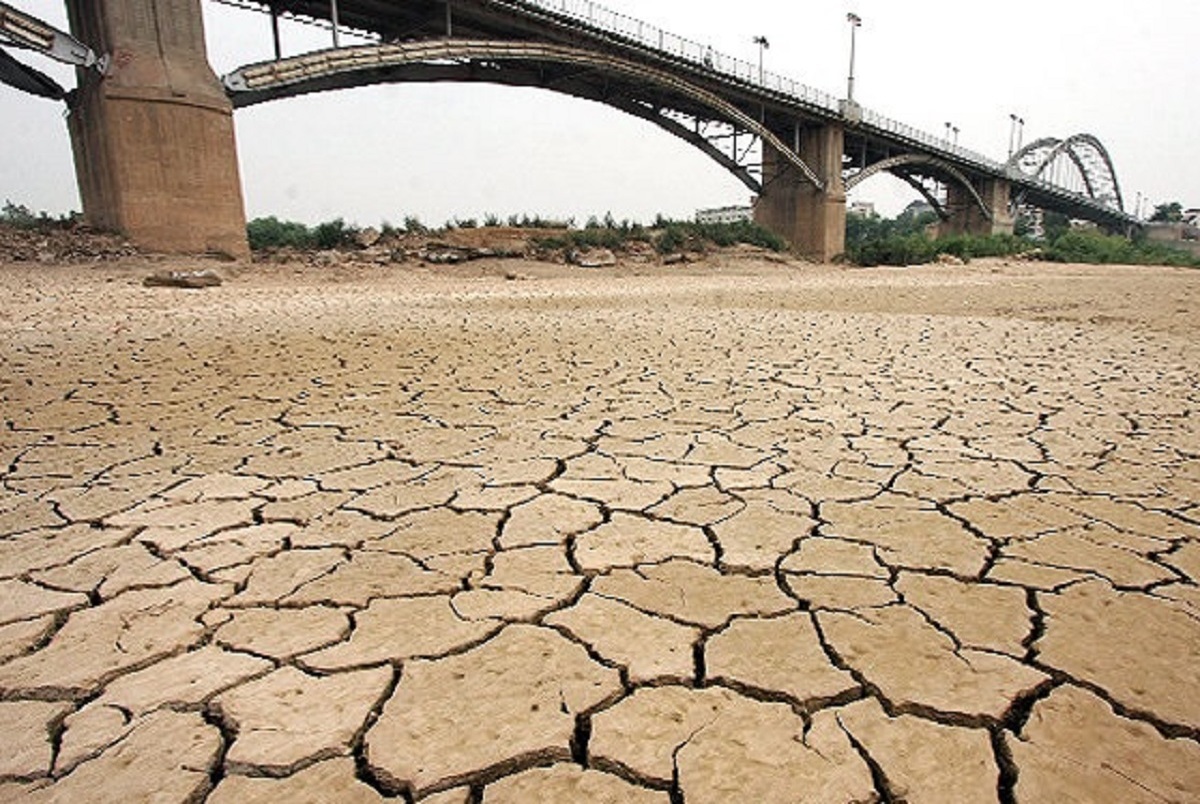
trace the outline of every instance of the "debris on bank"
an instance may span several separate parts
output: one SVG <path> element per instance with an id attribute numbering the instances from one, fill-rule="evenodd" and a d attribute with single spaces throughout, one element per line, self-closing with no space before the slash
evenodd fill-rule
<path id="1" fill-rule="evenodd" d="M 565 226 L 546 227 L 488 226 L 450 227 L 435 231 L 422 228 L 404 229 L 356 229 L 339 220 L 310 229 L 299 224 L 262 219 L 251 223 L 255 261 L 278 263 L 300 262 L 320 267 L 363 265 L 417 264 L 428 266 L 452 266 L 475 261 L 516 259 L 599 268 L 632 264 L 682 265 L 704 257 L 714 251 L 743 253 L 748 251 L 765 258 L 785 251 L 785 243 L 752 223 L 725 227 L 671 221 L 650 228 L 626 224 L 575 229 Z"/>
<path id="2" fill-rule="evenodd" d="M 193 271 L 161 271 L 148 276 L 143 280 L 143 284 L 148 287 L 167 287 L 187 289 L 201 289 L 220 286 L 223 280 L 217 273 L 209 269 Z"/>
<path id="3" fill-rule="evenodd" d="M 140 250 L 122 236 L 97 231 L 81 225 L 24 227 L 0 225 L 0 260 L 8 262 L 61 263 L 79 264 L 109 262 L 140 256 Z"/>
<path id="4" fill-rule="evenodd" d="M 585 268 L 596 268 L 616 266 L 617 262 L 617 257 L 612 250 L 601 248 L 583 250 L 573 249 L 567 253 L 567 261 L 574 265 Z"/>

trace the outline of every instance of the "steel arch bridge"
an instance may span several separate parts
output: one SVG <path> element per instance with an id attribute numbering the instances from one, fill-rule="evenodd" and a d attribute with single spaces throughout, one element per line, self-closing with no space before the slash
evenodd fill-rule
<path id="1" fill-rule="evenodd" d="M 1124 201 L 1111 156 L 1100 140 L 1091 134 L 1081 133 L 1062 139 L 1047 137 L 1030 143 L 1015 153 L 1008 162 L 1009 169 L 1036 180 L 1042 180 L 1056 186 L 1064 186 L 1099 203 L 1124 212 Z M 1015 201 L 1024 200 L 1019 195 Z"/>

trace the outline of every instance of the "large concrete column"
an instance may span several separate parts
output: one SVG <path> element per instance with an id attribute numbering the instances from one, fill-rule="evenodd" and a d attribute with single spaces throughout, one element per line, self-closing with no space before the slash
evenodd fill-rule
<path id="1" fill-rule="evenodd" d="M 80 71 L 80 88 L 69 119 L 77 173 L 86 221 L 97 227 L 121 232 L 146 249 L 169 252 L 221 252 L 239 257 L 248 253 L 231 105 L 207 60 L 200 0 L 67 0 L 72 29 L 76 36 L 96 50 L 113 56 L 107 76 Z"/>
<path id="2" fill-rule="evenodd" d="M 950 218 L 939 225 L 940 234 L 971 234 L 976 235 L 1013 234 L 1015 222 L 1010 210 L 1011 184 L 1004 179 L 983 179 L 976 182 L 976 187 L 991 217 L 986 216 L 978 203 L 965 187 L 953 182 L 947 186 L 947 203 L 946 210 Z"/>
<path id="3" fill-rule="evenodd" d="M 826 185 L 824 190 L 818 189 L 793 165 L 774 149 L 764 144 L 763 163 L 763 192 L 755 204 L 755 221 L 788 241 L 797 252 L 815 259 L 828 262 L 845 250 L 846 198 L 842 175 L 842 163 L 844 148 L 844 131 L 841 125 L 828 124 L 823 126 L 805 129 L 799 132 L 799 156 Z"/>

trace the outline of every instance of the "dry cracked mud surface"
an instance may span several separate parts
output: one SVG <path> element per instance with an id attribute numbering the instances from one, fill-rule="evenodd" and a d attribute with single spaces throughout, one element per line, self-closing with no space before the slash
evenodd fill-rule
<path id="1" fill-rule="evenodd" d="M 599 273 L 534 265 L 516 282 L 507 263 L 462 270 L 233 268 L 224 286 L 200 292 L 142 288 L 138 262 L 93 268 L 0 265 L 0 801 L 313 802 L 816 802 L 1198 802 L 1200 791 L 1200 274 L 1171 270 L 976 263 L 968 267 L 854 271 L 724 256 L 685 269 L 619 268 Z"/>

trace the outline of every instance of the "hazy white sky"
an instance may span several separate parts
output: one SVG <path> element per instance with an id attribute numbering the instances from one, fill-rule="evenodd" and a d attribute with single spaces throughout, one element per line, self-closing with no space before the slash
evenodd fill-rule
<path id="1" fill-rule="evenodd" d="M 1001 160 L 1007 155 L 1011 112 L 1026 118 L 1025 139 L 1090 131 L 1108 145 L 1130 210 L 1140 191 L 1154 204 L 1169 199 L 1200 207 L 1200 57 L 1200 4 L 1184 0 L 1012 0 L 993 4 L 948 0 L 739 0 L 606 0 L 605 5 L 751 62 L 758 59 L 754 36 L 768 36 L 767 68 L 839 96 L 844 96 L 849 49 L 846 13 L 853 10 L 865 20 L 859 32 L 856 96 L 863 105 L 936 134 L 950 121 L 961 129 L 961 144 Z M 478 85 L 447 84 L 373 87 L 286 100 L 238 111 L 235 118 L 248 213 L 314 222 L 338 216 L 366 225 L 415 215 L 426 221 L 525 213 L 586 219 L 591 213 L 650 220 L 657 212 L 683 218 L 699 207 L 748 202 L 747 190 L 709 158 L 653 126 L 607 107 L 542 91 Z M 0 196 L 56 213 L 79 207 L 62 106 L 0 86 Z M 268 18 L 204 0 L 211 61 L 219 74 L 272 55 Z M 859 195 L 892 214 L 916 196 L 901 183 L 880 177 L 864 184 Z M 285 29 L 284 51 L 291 54 L 327 45 L 329 33 L 292 24 Z M 65 27 L 65 11 L 60 0 L 7 0 L 17 7 Z M 73 86 L 72 72 L 27 53 L 20 57 Z"/>

